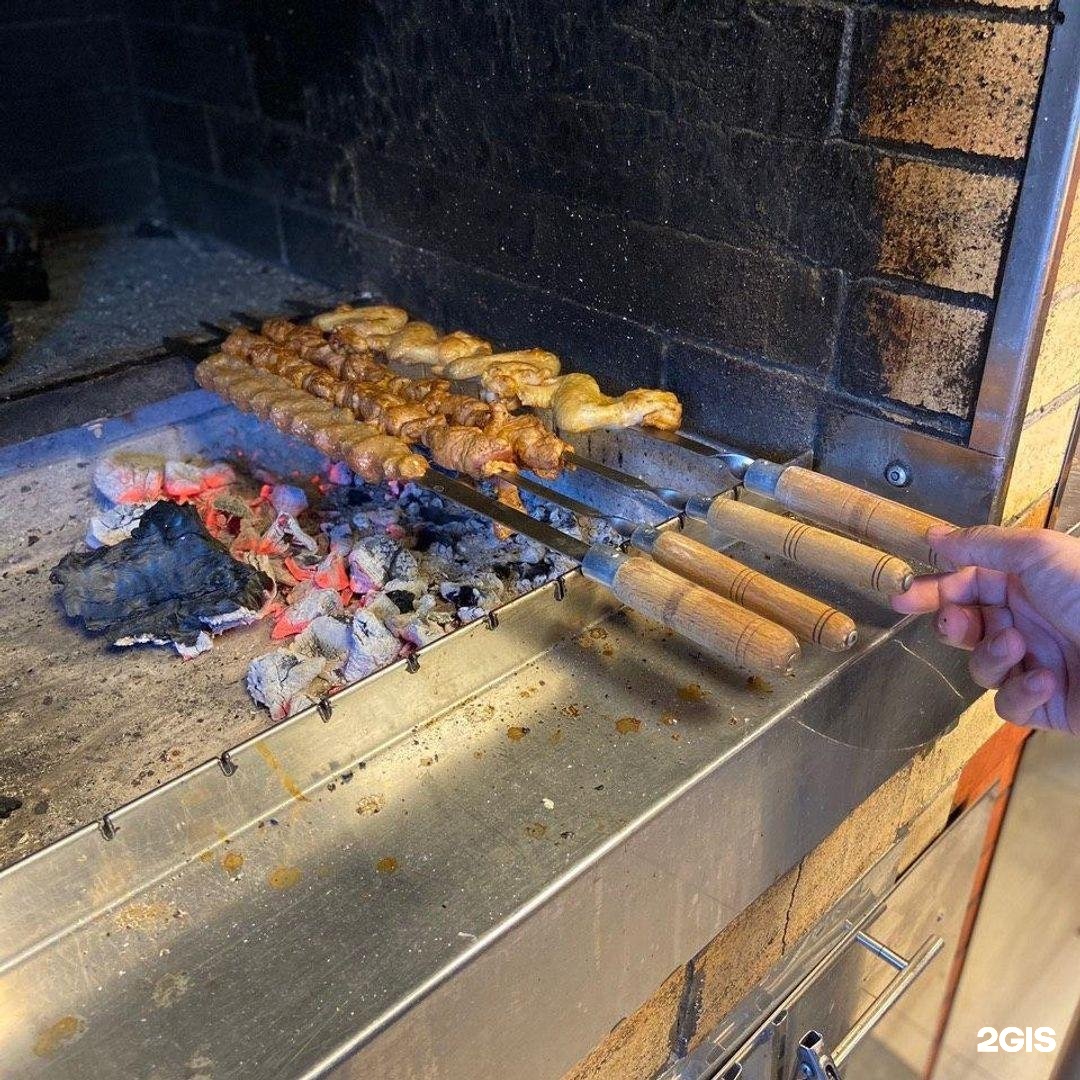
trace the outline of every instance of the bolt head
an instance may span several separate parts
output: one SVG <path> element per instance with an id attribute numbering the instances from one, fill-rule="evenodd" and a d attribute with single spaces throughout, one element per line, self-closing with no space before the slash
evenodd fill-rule
<path id="1" fill-rule="evenodd" d="M 894 460 L 885 467 L 884 474 L 887 481 L 890 485 L 900 488 L 908 486 L 911 482 L 911 471 L 909 466 L 905 463 L 898 460 Z"/>

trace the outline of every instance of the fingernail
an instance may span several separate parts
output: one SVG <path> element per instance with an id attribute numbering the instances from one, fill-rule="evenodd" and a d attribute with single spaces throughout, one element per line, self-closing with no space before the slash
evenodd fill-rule
<path id="1" fill-rule="evenodd" d="M 990 649 L 991 655 L 995 658 L 1005 660 L 1010 654 L 1009 640 L 1006 632 L 1001 632 L 990 642 Z"/>
<path id="2" fill-rule="evenodd" d="M 1025 676 L 1024 681 L 1025 688 L 1032 693 L 1037 694 L 1041 694 L 1046 692 L 1051 689 L 1051 685 L 1050 681 L 1052 677 L 1047 671 L 1036 671 Z"/>

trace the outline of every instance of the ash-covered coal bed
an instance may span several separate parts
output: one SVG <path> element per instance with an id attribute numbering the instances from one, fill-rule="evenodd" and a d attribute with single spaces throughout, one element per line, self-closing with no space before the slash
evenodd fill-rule
<path id="1" fill-rule="evenodd" d="M 119 645 L 172 643 L 184 659 L 193 660 L 212 646 L 214 635 L 254 622 L 264 623 L 268 651 L 251 662 L 245 679 L 250 696 L 279 720 L 310 706 L 331 691 L 363 678 L 573 568 L 573 562 L 518 534 L 502 539 L 488 521 L 413 484 L 362 485 L 340 464 L 323 475 L 282 478 L 238 463 L 177 461 L 141 454 L 105 457 L 95 469 L 94 484 L 107 506 L 88 523 L 87 542 L 92 551 L 67 555 L 55 572 L 66 611 Z M 567 512 L 523 493 L 527 513 L 577 537 L 618 543 L 618 538 L 599 522 L 580 522 Z M 191 538 L 191 556 L 182 566 L 165 541 L 170 530 Z M 117 611 L 106 611 L 110 588 L 122 581 L 123 602 Z"/>

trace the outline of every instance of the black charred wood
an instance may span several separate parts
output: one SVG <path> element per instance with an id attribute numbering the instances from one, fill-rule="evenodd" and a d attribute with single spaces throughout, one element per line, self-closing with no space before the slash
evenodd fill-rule
<path id="1" fill-rule="evenodd" d="M 160 501 L 149 508 L 128 540 L 96 551 L 67 554 L 51 573 L 51 581 L 61 586 L 60 600 L 67 616 L 81 620 L 89 631 L 107 633 L 114 639 L 130 638 L 193 644 L 209 619 L 243 609 L 258 610 L 271 583 L 263 573 L 234 559 L 225 547 L 209 535 L 193 506 Z"/>

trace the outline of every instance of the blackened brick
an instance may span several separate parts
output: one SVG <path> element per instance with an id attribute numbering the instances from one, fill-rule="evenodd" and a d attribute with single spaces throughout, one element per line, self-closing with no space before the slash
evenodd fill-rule
<path id="1" fill-rule="evenodd" d="M 191 172 L 163 164 L 159 169 L 163 197 L 174 220 L 192 229 L 211 233 L 261 258 L 277 262 L 281 255 L 279 238 L 277 206 L 270 201 Z"/>
<path id="2" fill-rule="evenodd" d="M 764 365 L 735 358 L 720 352 L 675 342 L 669 349 L 665 361 L 664 385 L 678 394 L 684 405 L 684 426 L 757 454 L 778 458 L 793 456 L 813 446 L 817 415 L 823 392 L 820 386 L 799 376 Z"/>
<path id="3" fill-rule="evenodd" d="M 122 31 L 118 20 L 112 18 L 86 23 L 43 24 L 23 26 L 16 25 L 0 29 L 0 82 L 7 100 L 49 95 L 56 96 L 81 92 L 126 87 L 129 81 L 129 69 Z"/>
<path id="4" fill-rule="evenodd" d="M 237 35 L 211 30 L 136 22 L 131 25 L 132 44 L 136 79 L 142 88 L 191 101 L 223 106 L 250 107 L 252 100 L 242 39 Z"/>
<path id="5" fill-rule="evenodd" d="M 237 3 L 233 0 L 175 0 L 176 19 L 185 25 L 237 29 L 243 25 L 243 5 Z"/>
<path id="6" fill-rule="evenodd" d="M 410 33 L 405 14 L 373 6 L 361 15 L 353 4 L 302 0 L 286 4 L 265 0 L 245 6 L 245 34 L 252 65 L 255 90 L 262 112 L 271 118 L 318 130 L 310 114 L 325 89 L 328 100 L 342 103 L 345 124 L 352 120 L 354 129 L 365 126 L 355 121 L 374 118 L 386 100 L 387 84 L 396 85 L 386 70 L 374 65 L 375 57 L 365 43 L 372 38 L 383 40 Z M 414 84 L 414 96 L 425 80 L 418 68 L 406 82 Z M 405 69 L 400 69 L 397 74 L 404 77 Z"/>
<path id="7" fill-rule="evenodd" d="M 134 105 L 128 90 L 118 90 L 61 98 L 48 97 L 18 101 L 0 100 L 0 168 L 5 175 L 13 175 L 85 165 L 143 151 Z"/>
<path id="8" fill-rule="evenodd" d="M 867 272 L 875 265 L 880 241 L 882 212 L 875 187 L 876 153 L 868 148 L 835 142 L 807 142 L 787 147 L 791 174 L 786 184 L 791 194 L 791 207 L 783 243 L 787 249 L 814 261 L 842 268 L 856 275 Z"/>
<path id="9" fill-rule="evenodd" d="M 559 40 L 545 82 L 559 92 L 603 102 L 619 102 L 722 127 L 745 127 L 776 134 L 803 135 L 826 132 L 830 119 L 843 32 L 843 14 L 838 11 L 765 2 L 745 5 L 725 13 L 695 5 L 658 6 L 645 3 L 628 3 L 615 20 L 600 6 L 574 11 Z"/>
<path id="10" fill-rule="evenodd" d="M 734 133 L 671 119 L 666 123 L 662 145 L 663 171 L 668 199 L 666 221 L 678 229 L 742 246 L 776 246 L 786 240 L 791 227 L 794 202 L 801 193 L 801 185 L 793 181 L 792 172 L 800 152 L 814 144 L 790 142 L 744 131 Z"/>
<path id="11" fill-rule="evenodd" d="M 88 19 L 118 13 L 120 6 L 119 0 L 6 0 L 0 7 L 0 24 L 45 21 L 55 22 L 66 19 Z"/>
<path id="12" fill-rule="evenodd" d="M 212 172 L 213 160 L 204 115 L 204 106 L 143 95 L 142 102 L 144 122 L 150 147 L 159 160 L 175 163 L 206 172 Z"/>
<path id="13" fill-rule="evenodd" d="M 569 203 L 594 205 L 602 211 L 626 214 L 642 221 L 663 221 L 671 174 L 680 166 L 672 160 L 670 120 L 657 113 L 624 105 L 583 101 L 563 95 L 537 93 L 524 102 L 511 100 L 498 116 L 485 121 L 486 136 L 493 149 L 487 159 L 496 177 L 509 180 L 522 191 L 542 191 Z"/>
<path id="14" fill-rule="evenodd" d="M 534 203 L 528 195 L 513 189 L 496 189 L 475 179 L 471 181 L 444 174 L 425 165 L 405 164 L 385 158 L 356 161 L 354 176 L 362 217 L 366 226 L 379 233 L 415 246 L 431 248 L 468 262 L 477 263 L 495 271 L 529 275 L 533 245 Z"/>
<path id="15" fill-rule="evenodd" d="M 537 274 L 565 296 L 679 335 L 700 338 L 719 348 L 765 355 L 784 363 L 820 370 L 828 366 L 839 302 L 839 273 L 816 268 L 765 252 L 743 250 L 690 235 L 588 213 L 568 212 L 552 205 L 540 217 L 537 250 Z"/>
<path id="16" fill-rule="evenodd" d="M 444 259 L 379 237 L 346 221 L 295 208 L 282 207 L 282 220 L 287 256 L 290 267 L 304 276 L 342 288 L 350 295 L 373 293 L 405 306 L 416 317 L 440 321 L 441 315 L 438 305 L 445 292 Z"/>
<path id="17" fill-rule="evenodd" d="M 221 173 L 238 184 L 258 191 L 323 207 L 350 210 L 352 201 L 352 181 L 346 151 L 291 127 L 250 115 L 214 109 L 209 112 L 210 126 Z"/>
<path id="18" fill-rule="evenodd" d="M 984 311 L 925 297 L 899 293 L 871 283 L 860 283 L 853 291 L 845 318 L 837 371 L 840 384 L 852 392 L 869 397 L 883 397 L 935 413 L 944 413 L 966 421 L 973 410 L 990 318 Z"/>

